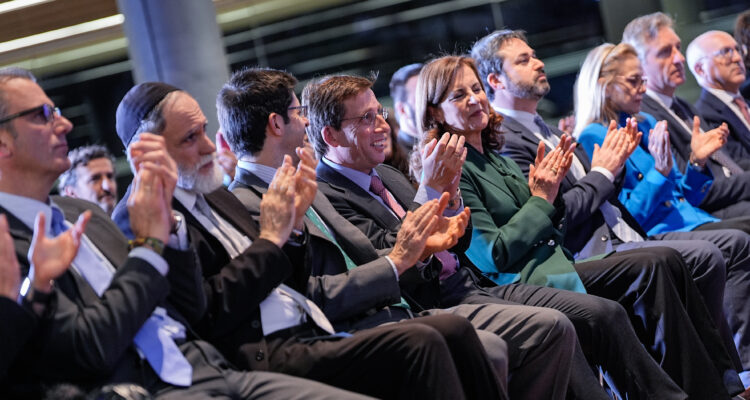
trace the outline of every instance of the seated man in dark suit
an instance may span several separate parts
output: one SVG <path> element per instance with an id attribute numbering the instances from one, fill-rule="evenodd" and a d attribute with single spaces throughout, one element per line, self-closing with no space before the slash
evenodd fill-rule
<path id="1" fill-rule="evenodd" d="M 735 23 L 734 36 L 735 39 L 740 46 L 750 47 L 750 8 L 740 14 L 737 18 Z M 740 89 L 741 94 L 746 100 L 750 99 L 750 76 L 746 76 L 746 80 L 742 85 Z M 743 60 L 746 70 L 750 69 L 750 53 L 746 52 Z"/>
<path id="2" fill-rule="evenodd" d="M 89 217 L 83 218 L 76 225 L 76 229 L 71 229 L 55 238 L 45 238 L 45 222 L 44 215 L 40 214 L 35 221 L 33 243 L 29 256 L 35 271 L 33 278 L 24 282 L 24 293 L 19 305 L 17 301 L 21 287 L 20 270 L 16 256 L 13 241 L 9 233 L 8 221 L 5 215 L 0 215 L 0 314 L 4 323 L 0 329 L 0 343 L 3 343 L 3 356 L 0 360 L 0 381 L 3 387 L 9 386 L 5 381 L 6 374 L 16 358 L 21 354 L 39 322 L 39 318 L 44 318 L 50 305 L 52 288 L 51 283 L 66 271 L 77 251 L 78 244 Z"/>
<path id="3" fill-rule="evenodd" d="M 388 129 L 376 115 L 379 105 L 370 88 L 371 82 L 364 78 L 352 76 L 331 76 L 312 83 L 303 91 L 303 103 L 310 108 L 311 121 L 308 133 L 318 155 L 323 157 L 318 166 L 319 190 L 324 192 L 337 211 L 367 235 L 376 248 L 387 248 L 399 226 L 398 210 L 404 210 L 418 201 L 418 195 L 408 183 L 405 177 L 392 169 L 378 164 L 382 159 L 380 140 Z M 658 368 L 653 368 L 648 354 L 637 344 L 604 344 L 613 341 L 637 341 L 630 331 L 632 327 L 620 316 L 616 327 L 601 311 L 604 307 L 619 314 L 624 310 L 604 299 L 548 288 L 519 284 L 505 285 L 483 290 L 485 298 L 472 297 L 478 290 L 471 281 L 467 282 L 458 272 L 447 276 L 439 284 L 442 290 L 433 302 L 446 306 L 483 301 L 488 302 L 501 299 L 525 304 L 557 309 L 565 313 L 575 324 L 583 347 L 593 364 L 603 365 L 612 373 L 620 391 L 641 394 L 654 373 L 663 374 Z M 648 267 L 651 274 L 662 275 L 670 264 L 681 265 L 682 261 L 670 250 L 664 249 L 663 258 L 657 259 L 654 252 L 645 253 L 637 259 Z M 462 159 L 449 157 L 451 168 L 438 192 L 445 189 L 452 194 L 450 185 L 461 167 Z M 656 288 L 664 283 L 675 302 L 678 295 L 668 274 L 660 284 L 649 278 L 651 288 L 642 287 L 639 291 L 661 291 Z M 642 366 L 621 368 L 623 357 L 608 351 L 614 349 L 627 349 L 629 361 Z M 446 137 L 444 153 L 460 151 L 460 143 Z M 378 190 L 385 198 L 368 188 L 376 175 L 381 180 L 386 191 Z M 460 248 L 453 248 L 460 259 L 459 272 L 471 265 Z M 660 392 L 667 397 L 674 394 L 669 387 L 652 387 L 652 393 Z M 653 321 L 652 331 L 655 337 L 660 337 L 663 321 Z M 434 172 L 425 167 L 422 184 L 426 186 Z M 675 314 L 677 319 L 685 318 L 684 311 L 677 307 Z M 626 376 L 621 375 L 625 370 L 645 372 Z M 682 367 L 675 363 L 671 366 L 676 376 Z M 437 157 L 426 150 L 425 159 Z M 665 377 L 658 380 L 658 386 L 669 381 Z M 512 364 L 513 360 L 513 347 L 509 346 Z M 584 366 L 575 372 L 585 371 Z"/>
<path id="4" fill-rule="evenodd" d="M 695 104 L 695 108 L 711 129 L 726 123 L 729 129 L 728 141 L 724 147 L 728 155 L 732 157 L 735 161 L 744 160 L 750 157 L 750 112 L 747 102 L 738 91 L 745 79 L 746 74 L 744 59 L 747 48 L 739 46 L 732 36 L 724 32 L 718 31 L 709 31 L 698 36 L 689 45 L 686 51 L 688 66 L 702 89 L 700 97 Z"/>
<path id="5" fill-rule="evenodd" d="M 416 323 L 393 324 L 344 335 L 337 334 L 329 320 L 303 293 L 313 292 L 313 298 L 326 298 L 331 308 L 358 313 L 371 309 L 373 305 L 350 302 L 360 288 L 348 284 L 346 275 L 309 279 L 309 272 L 302 268 L 302 245 L 306 239 L 301 220 L 315 193 L 315 181 L 305 177 L 305 170 L 295 171 L 290 159 L 284 162 L 261 205 L 260 229 L 235 196 L 222 187 L 222 173 L 215 160 L 216 148 L 205 132 L 206 119 L 196 101 L 187 93 L 167 84 L 151 82 L 138 85 L 129 91 L 118 106 L 117 131 L 133 164 L 157 157 L 174 166 L 177 184 L 171 204 L 183 215 L 187 231 L 178 241 L 188 243 L 198 252 L 209 302 L 206 316 L 196 327 L 240 368 L 270 370 L 309 378 L 383 398 L 428 398 L 503 397 L 490 363 L 470 325 L 464 320 L 450 316 L 434 316 Z M 415 212 L 407 225 L 409 238 L 401 243 L 405 246 L 391 255 L 395 265 L 413 265 L 432 232 L 432 220 L 438 206 L 435 202 Z M 125 203 L 120 203 L 112 216 L 125 231 L 129 231 Z M 147 148 L 132 140 L 136 136 L 151 138 L 153 146 Z M 393 298 L 385 293 L 378 307 Z M 288 242 L 294 226 L 300 228 Z M 394 378 L 393 384 L 383 385 L 384 380 Z"/>
<path id="6" fill-rule="evenodd" d="M 633 45 L 637 52 L 642 64 L 646 80 L 646 92 L 642 100 L 641 110 L 652 115 L 658 120 L 668 121 L 670 143 L 681 171 L 685 169 L 687 163 L 691 161 L 702 164 L 711 171 L 714 179 L 699 207 L 722 219 L 750 214 L 750 175 L 741 166 L 749 164 L 743 160 L 735 160 L 722 148 L 715 149 L 710 143 L 714 137 L 727 137 L 729 131 L 725 122 L 712 130 L 700 118 L 697 127 L 695 120 L 697 113 L 691 104 L 675 95 L 676 88 L 685 82 L 685 60 L 681 52 L 681 41 L 672 28 L 673 20 L 664 13 L 658 12 L 633 19 L 626 27 L 623 34 L 623 41 Z"/>
<path id="7" fill-rule="evenodd" d="M 32 238 L 32 227 L 35 216 L 42 211 L 52 236 L 62 233 L 81 213 L 92 215 L 71 268 L 55 280 L 44 325 L 40 327 L 27 348 L 33 350 L 22 358 L 13 372 L 13 382 L 32 382 L 39 385 L 68 381 L 86 389 L 110 383 L 133 382 L 145 387 L 157 398 L 205 398 L 211 394 L 244 399 L 290 397 L 301 398 L 362 397 L 314 382 L 272 373 L 233 371 L 214 347 L 204 342 L 189 339 L 188 323 L 201 317 L 206 306 L 193 252 L 163 248 L 169 236 L 171 213 L 165 190 L 174 184 L 170 175 L 154 163 L 144 160 L 136 179 L 136 189 L 129 201 L 131 221 L 136 238 L 130 245 L 106 213 L 93 203 L 77 199 L 47 196 L 58 176 L 69 167 L 66 138 L 73 126 L 53 104 L 28 71 L 13 68 L 0 71 L 0 174 L 0 212 L 6 213 L 22 273 L 34 275 L 27 257 Z M 161 253 L 181 263 L 169 266 Z M 41 294 L 31 293 L 32 300 Z"/>
<path id="8" fill-rule="evenodd" d="M 565 206 L 568 229 L 565 236 L 565 246 L 581 259 L 609 252 L 656 246 L 666 246 L 678 250 L 683 257 L 710 311 L 714 321 L 721 329 L 724 342 L 738 369 L 740 362 L 724 312 L 725 301 L 728 305 L 725 312 L 731 313 L 732 326 L 745 326 L 736 321 L 746 321 L 750 313 L 738 312 L 744 304 L 749 282 L 745 275 L 750 266 L 748 236 L 742 232 L 724 231 L 672 232 L 649 237 L 617 198 L 620 188 L 616 179 L 640 137 L 629 139 L 621 128 L 608 133 L 613 136 L 599 150 L 592 162 L 582 148 L 575 148 L 573 164 L 560 185 Z M 551 88 L 544 74 L 544 63 L 538 59 L 533 63 L 515 63 L 517 59 L 534 54 L 521 31 L 495 31 L 474 44 L 472 54 L 491 93 L 491 106 L 502 114 L 505 142 L 502 153 L 512 158 L 526 175 L 534 162 L 539 143 L 543 141 L 547 151 L 553 150 L 564 134 L 556 128 L 546 125 L 536 111 L 538 103 Z M 741 338 L 745 329 L 736 329 L 736 334 Z M 725 281 L 728 295 L 725 300 Z M 745 340 L 737 340 L 738 345 Z"/>
<path id="9" fill-rule="evenodd" d="M 237 72 L 221 90 L 217 100 L 218 113 L 223 131 L 232 147 L 239 155 L 238 173 L 230 188 L 254 215 L 259 214 L 258 206 L 274 173 L 285 156 L 290 155 L 299 159 L 300 168 L 310 168 L 311 178 L 315 178 L 315 162 L 310 148 L 295 153 L 295 146 L 302 146 L 308 121 L 305 116 L 306 106 L 300 106 L 294 91 L 296 79 L 286 72 L 266 69 L 251 69 Z M 400 247 L 397 237 L 395 247 L 377 251 L 364 234 L 338 214 L 322 193 L 317 193 L 305 223 L 310 233 L 305 259 L 306 267 L 316 276 L 336 274 L 365 277 L 375 264 L 381 263 L 385 257 L 378 257 Z M 495 320 L 489 327 L 477 326 L 481 338 L 499 335 L 512 346 L 520 346 L 530 353 L 528 359 L 559 359 L 565 347 L 552 346 L 548 341 L 559 342 L 559 346 L 565 346 L 566 334 L 550 333 L 545 341 L 538 341 L 540 332 L 545 332 L 556 325 L 560 315 L 554 311 L 515 305 L 470 306 L 462 305 L 467 315 L 492 308 L 497 315 L 486 316 Z M 424 310 L 416 304 L 428 306 L 421 300 L 414 302 L 411 291 L 398 288 L 413 287 L 431 273 L 432 265 L 415 267 L 411 265 L 405 273 L 386 273 L 386 279 L 362 281 L 361 295 L 380 296 L 384 293 L 393 292 L 397 302 L 403 295 L 414 307 L 403 301 L 369 316 L 347 315 L 334 319 L 334 323 L 360 328 L 393 320 L 408 318 L 421 311 L 420 315 L 439 314 L 445 311 L 432 309 Z M 520 381 L 525 378 L 524 371 L 531 371 L 540 378 L 535 383 L 540 396 L 555 388 L 545 383 L 541 375 L 559 370 L 559 366 L 546 363 L 546 370 L 529 366 L 514 367 L 514 376 Z M 464 212 L 450 219 L 468 217 L 468 213 Z M 303 114 L 295 115 L 295 110 L 302 110 Z M 520 395 L 511 389 L 512 397 Z M 521 326 L 516 323 L 520 320 L 525 321 Z M 515 354 L 519 349 L 515 348 L 510 351 Z M 282 123 L 285 114 L 288 122 Z M 465 232 L 461 226 L 460 236 Z M 502 329 L 504 323 L 509 327 Z"/>

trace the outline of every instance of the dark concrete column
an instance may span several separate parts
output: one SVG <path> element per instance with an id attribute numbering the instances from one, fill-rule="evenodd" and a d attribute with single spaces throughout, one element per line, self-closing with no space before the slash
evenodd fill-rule
<path id="1" fill-rule="evenodd" d="M 213 137 L 218 127 L 215 106 L 215 98 L 222 84 L 228 80 L 229 70 L 220 29 L 216 20 L 216 12 L 212 0 L 118 0 L 118 7 L 125 17 L 124 30 L 129 43 L 129 51 L 136 83 L 151 81 L 162 81 L 176 86 L 189 92 L 199 103 L 208 120 L 208 133 Z"/>

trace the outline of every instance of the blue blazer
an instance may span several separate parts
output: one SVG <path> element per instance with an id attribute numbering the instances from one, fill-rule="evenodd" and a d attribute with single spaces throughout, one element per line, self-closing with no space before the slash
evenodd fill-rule
<path id="1" fill-rule="evenodd" d="M 698 208 L 713 181 L 709 171 L 707 176 L 691 166 L 687 166 L 684 174 L 680 172 L 675 161 L 669 176 L 665 177 L 654 168 L 654 159 L 648 151 L 649 132 L 654 128 L 656 121 L 650 114 L 640 113 L 636 116 L 639 120 L 638 128 L 643 134 L 641 142 L 627 162 L 623 186 L 618 198 L 636 219 L 649 235 L 673 231 L 689 231 L 700 225 L 719 220 Z M 591 123 L 580 134 L 578 141 L 590 156 L 593 154 L 594 144 L 602 145 L 608 127 L 598 123 Z M 620 117 L 619 125 L 623 126 L 628 115 L 623 113 Z"/>

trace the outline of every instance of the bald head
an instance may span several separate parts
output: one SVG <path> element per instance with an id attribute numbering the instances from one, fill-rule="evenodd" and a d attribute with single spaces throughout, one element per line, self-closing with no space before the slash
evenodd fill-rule
<path id="1" fill-rule="evenodd" d="M 725 90 L 731 93 L 736 93 L 745 79 L 745 69 L 742 52 L 733 37 L 726 32 L 718 31 L 709 31 L 698 36 L 691 42 L 687 49 L 687 56 L 688 66 L 698 82 L 703 87 Z"/>

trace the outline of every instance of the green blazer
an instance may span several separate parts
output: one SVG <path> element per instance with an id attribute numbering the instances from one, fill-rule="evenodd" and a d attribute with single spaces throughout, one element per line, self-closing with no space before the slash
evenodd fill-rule
<path id="1" fill-rule="evenodd" d="M 573 266 L 572 255 L 562 246 L 565 227 L 564 206 L 556 207 L 540 197 L 531 196 L 527 181 L 518 165 L 510 159 L 487 150 L 482 154 L 468 144 L 468 153 L 461 178 L 460 187 L 465 205 L 470 207 L 473 230 L 471 243 L 466 255 L 488 278 L 499 284 L 519 282 L 586 293 L 584 287 Z"/>

